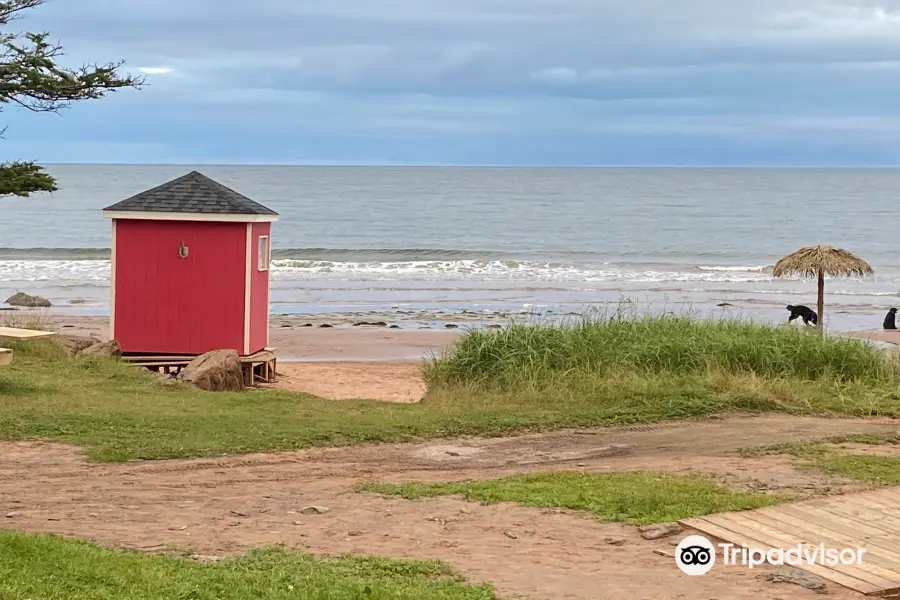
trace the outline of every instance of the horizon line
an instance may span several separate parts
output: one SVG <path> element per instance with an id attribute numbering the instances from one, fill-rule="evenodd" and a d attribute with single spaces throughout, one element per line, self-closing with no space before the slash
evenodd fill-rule
<path id="1" fill-rule="evenodd" d="M 708 164 L 597 164 L 544 165 L 514 164 L 420 163 L 358 163 L 324 162 L 292 163 L 232 162 L 217 163 L 210 162 L 145 163 L 139 162 L 38 162 L 42 166 L 76 166 L 151 167 L 184 167 L 197 166 L 220 167 L 319 167 L 358 168 L 462 168 L 473 169 L 480 168 L 503 169 L 899 169 L 900 164 L 817 164 L 807 165 L 736 164 L 732 165 Z"/>

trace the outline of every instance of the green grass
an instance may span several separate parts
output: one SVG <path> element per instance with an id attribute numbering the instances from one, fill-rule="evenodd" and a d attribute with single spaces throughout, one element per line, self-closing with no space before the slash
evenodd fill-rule
<path id="1" fill-rule="evenodd" d="M 746 458 L 755 458 L 768 455 L 779 454 L 790 454 L 796 456 L 802 456 L 818 454 L 826 451 L 829 446 L 851 443 L 869 445 L 900 445 L 900 432 L 884 432 L 880 433 L 843 434 L 805 442 L 789 442 L 772 445 L 742 448 L 739 452 L 740 456 Z"/>
<path id="2" fill-rule="evenodd" d="M 900 485 L 900 458 L 894 457 L 858 455 L 835 452 L 829 452 L 804 462 L 802 466 L 875 486 L 881 486 Z"/>
<path id="3" fill-rule="evenodd" d="M 677 374 L 702 376 L 714 371 L 735 375 L 750 375 L 775 380 L 858 382 L 874 385 L 897 384 L 898 364 L 887 361 L 879 350 L 861 341 L 835 337 L 824 337 L 797 327 L 777 327 L 734 319 L 700 320 L 678 316 L 652 316 L 636 317 L 617 312 L 611 316 L 563 326 L 534 326 L 514 325 L 502 331 L 472 331 L 456 345 L 430 362 L 426 370 L 427 381 L 433 385 L 474 385 L 505 389 L 524 386 L 554 388 L 562 384 L 577 384 L 581 379 L 603 377 L 624 371 L 648 376 Z"/>
<path id="4" fill-rule="evenodd" d="M 875 446 L 900 444 L 900 434 L 893 432 L 881 434 L 855 434 L 832 437 L 819 441 L 781 444 L 767 447 L 746 449 L 741 452 L 741 456 L 752 457 L 775 454 L 787 454 L 796 458 L 798 467 L 841 477 L 876 487 L 895 485 L 900 485 L 900 457 L 859 454 L 844 451 L 840 445 L 850 443 Z"/>
<path id="5" fill-rule="evenodd" d="M 440 562 L 418 562 L 373 558 L 347 557 L 325 560 L 273 549 L 253 551 L 245 557 L 204 564 L 181 558 L 108 550 L 89 543 L 53 537 L 0 532 L 0 598 L 8 600 L 288 600 L 495 600 L 491 587 L 468 585 L 450 568 Z"/>
<path id="6" fill-rule="evenodd" d="M 834 340 L 791 329 L 727 322 L 692 322 L 679 318 L 648 318 L 631 320 L 611 319 L 567 328 L 513 328 L 495 333 L 473 332 L 424 369 L 430 389 L 422 404 L 403 405 L 364 400 L 335 402 L 295 393 L 268 391 L 211 394 L 183 386 L 165 386 L 131 366 L 100 358 L 69 359 L 51 342 L 11 343 L 16 355 L 12 365 L 0 368 L 0 440 L 45 439 L 84 446 L 91 459 L 109 461 L 189 457 L 470 435 L 492 436 L 523 432 L 692 418 L 737 411 L 856 416 L 900 416 L 900 383 L 891 364 L 876 350 L 854 340 Z"/>
<path id="7" fill-rule="evenodd" d="M 562 471 L 515 476 L 485 481 L 430 484 L 411 483 L 403 484 L 388 484 L 372 483 L 359 486 L 358 490 L 415 499 L 448 495 L 460 495 L 467 500 L 490 504 L 501 502 L 515 502 L 528 506 L 542 508 L 564 508 L 589 512 L 604 521 L 626 522 L 638 525 L 666 522 L 719 512 L 752 509 L 787 501 L 783 496 L 733 491 L 706 477 L 668 475 L 644 472 L 602 474 Z"/>

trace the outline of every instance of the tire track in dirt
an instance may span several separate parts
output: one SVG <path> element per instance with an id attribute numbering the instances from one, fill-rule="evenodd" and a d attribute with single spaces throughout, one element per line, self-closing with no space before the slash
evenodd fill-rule
<path id="1" fill-rule="evenodd" d="M 815 597 L 805 590 L 776 586 L 756 579 L 758 570 L 723 569 L 701 578 L 686 578 L 674 567 L 672 558 L 653 553 L 673 551 L 667 540 L 647 542 L 632 527 L 598 522 L 589 516 L 563 511 L 543 511 L 510 504 L 482 506 L 447 497 L 413 502 L 348 491 L 356 483 L 369 480 L 420 481 L 491 478 L 513 473 L 564 467 L 603 472 L 641 469 L 674 472 L 710 472 L 738 487 L 795 490 L 842 483 L 795 471 L 784 457 L 741 459 L 732 453 L 742 447 L 826 437 L 844 433 L 890 431 L 898 427 L 892 420 L 855 420 L 767 415 L 488 439 L 459 439 L 188 460 L 94 464 L 85 462 L 81 451 L 63 445 L 21 442 L 0 444 L 0 509 L 14 516 L 0 520 L 2 528 L 50 532 L 87 538 L 116 547 L 162 549 L 171 544 L 208 556 L 222 556 L 273 543 L 319 554 L 357 553 L 446 560 L 475 580 L 491 581 L 501 593 L 538 599 L 731 598 L 736 600 Z M 302 515 L 303 506 L 326 505 L 332 510 L 322 515 Z M 832 598 L 854 598 L 853 594 L 830 585 Z M 607 538 L 625 540 L 621 546 L 609 545 Z"/>

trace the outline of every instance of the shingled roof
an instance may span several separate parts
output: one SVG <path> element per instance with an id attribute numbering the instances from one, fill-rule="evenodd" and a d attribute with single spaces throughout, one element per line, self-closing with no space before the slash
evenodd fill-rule
<path id="1" fill-rule="evenodd" d="M 228 214 L 243 215 L 277 215 L 278 213 L 211 179 L 195 170 L 185 175 L 121 201 L 105 208 L 105 211 L 176 213 Z"/>

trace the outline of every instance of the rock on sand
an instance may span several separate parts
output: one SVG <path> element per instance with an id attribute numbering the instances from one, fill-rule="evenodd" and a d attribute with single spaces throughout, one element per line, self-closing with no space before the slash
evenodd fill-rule
<path id="1" fill-rule="evenodd" d="M 215 350 L 199 356 L 191 361 L 179 374 L 179 379 L 192 383 L 202 389 L 209 391 L 239 391 L 244 389 L 242 365 L 237 350 Z"/>
<path id="2" fill-rule="evenodd" d="M 32 308 L 43 308 L 52 306 L 51 302 L 45 298 L 38 296 L 33 296 L 22 292 L 18 292 L 7 299 L 6 303 L 11 306 L 16 306 Z"/>

